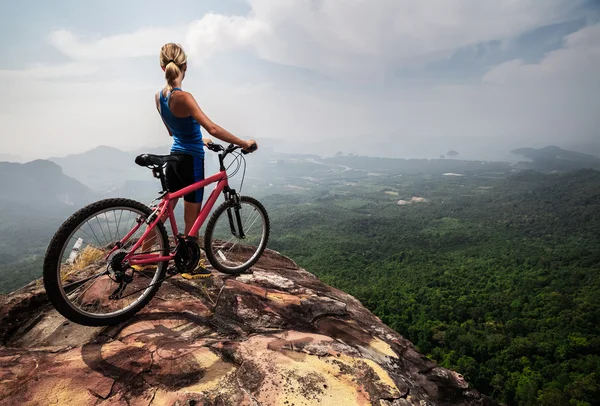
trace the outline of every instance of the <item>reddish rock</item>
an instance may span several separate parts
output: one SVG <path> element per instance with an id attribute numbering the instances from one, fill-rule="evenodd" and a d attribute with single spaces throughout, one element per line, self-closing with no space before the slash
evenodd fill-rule
<path id="1" fill-rule="evenodd" d="M 324 284 L 290 260 L 273 251 L 268 250 L 250 273 L 234 277 L 215 272 L 210 280 L 192 282 L 176 277 L 164 282 L 158 294 L 143 311 L 121 325 L 101 328 L 85 327 L 66 321 L 49 304 L 39 280 L 7 296 L 0 297 L 0 405 L 265 405 L 381 405 L 386 406 L 427 405 L 496 405 L 493 401 L 471 389 L 460 374 L 440 367 L 416 351 L 413 345 L 385 325 L 351 296 Z"/>

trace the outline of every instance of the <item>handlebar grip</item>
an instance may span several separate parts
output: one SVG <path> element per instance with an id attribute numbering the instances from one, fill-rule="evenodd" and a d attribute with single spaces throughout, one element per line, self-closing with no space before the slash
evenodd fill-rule
<path id="1" fill-rule="evenodd" d="M 253 143 L 248 150 L 241 149 L 243 154 L 247 154 L 256 150 L 257 148 L 257 144 L 255 143 Z"/>

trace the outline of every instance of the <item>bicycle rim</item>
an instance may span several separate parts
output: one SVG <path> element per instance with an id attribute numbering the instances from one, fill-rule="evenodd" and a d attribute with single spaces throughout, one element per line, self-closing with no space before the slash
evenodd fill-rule
<path id="1" fill-rule="evenodd" d="M 245 235 L 244 238 L 240 238 L 235 211 L 233 204 L 225 205 L 218 213 L 213 226 L 210 231 L 210 235 L 205 235 L 210 239 L 205 246 L 206 250 L 211 250 L 210 258 L 217 263 L 213 264 L 218 270 L 228 273 L 242 272 L 256 262 L 264 249 L 268 235 L 268 221 L 264 210 L 255 203 L 248 200 L 241 200 L 239 213 L 243 231 Z M 229 219 L 228 210 L 232 217 L 234 225 L 233 230 Z"/>
<path id="2" fill-rule="evenodd" d="M 136 271 L 131 268 L 125 270 L 126 274 L 132 277 L 132 281 L 126 285 L 119 298 L 110 298 L 117 290 L 119 285 L 111 271 L 115 256 L 124 256 L 142 236 L 148 225 L 144 223 L 125 241 L 121 249 L 115 251 L 107 258 L 115 246 L 116 242 L 121 240 L 137 226 L 137 220 L 146 218 L 147 214 L 136 208 L 124 206 L 116 206 L 97 211 L 81 221 L 70 234 L 60 252 L 57 268 L 57 279 L 60 292 L 65 302 L 77 312 L 85 316 L 100 319 L 114 318 L 129 312 L 151 294 L 162 274 L 165 263 L 154 264 L 146 269 Z M 150 253 L 166 253 L 165 243 L 156 227 L 154 233 L 149 235 L 146 242 L 137 250 L 135 254 Z"/>

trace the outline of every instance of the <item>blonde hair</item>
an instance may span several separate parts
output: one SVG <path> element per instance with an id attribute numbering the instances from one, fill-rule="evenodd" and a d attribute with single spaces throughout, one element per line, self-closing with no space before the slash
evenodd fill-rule
<path id="1" fill-rule="evenodd" d="M 182 74 L 183 66 L 187 61 L 186 55 L 181 45 L 174 43 L 167 43 L 161 48 L 160 57 L 160 65 L 165 71 L 165 76 L 167 84 L 171 90 L 174 86 L 174 81 Z"/>

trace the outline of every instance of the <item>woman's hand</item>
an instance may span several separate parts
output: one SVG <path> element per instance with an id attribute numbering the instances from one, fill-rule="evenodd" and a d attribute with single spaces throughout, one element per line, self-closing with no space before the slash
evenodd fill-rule
<path id="1" fill-rule="evenodd" d="M 248 152 L 252 152 L 256 150 L 258 147 L 256 141 L 253 139 L 251 139 L 246 141 L 241 145 L 242 149 Z"/>
<path id="2" fill-rule="evenodd" d="M 209 138 L 205 137 L 202 137 L 203 144 L 205 145 L 211 143 L 213 143 L 213 140 Z"/>

